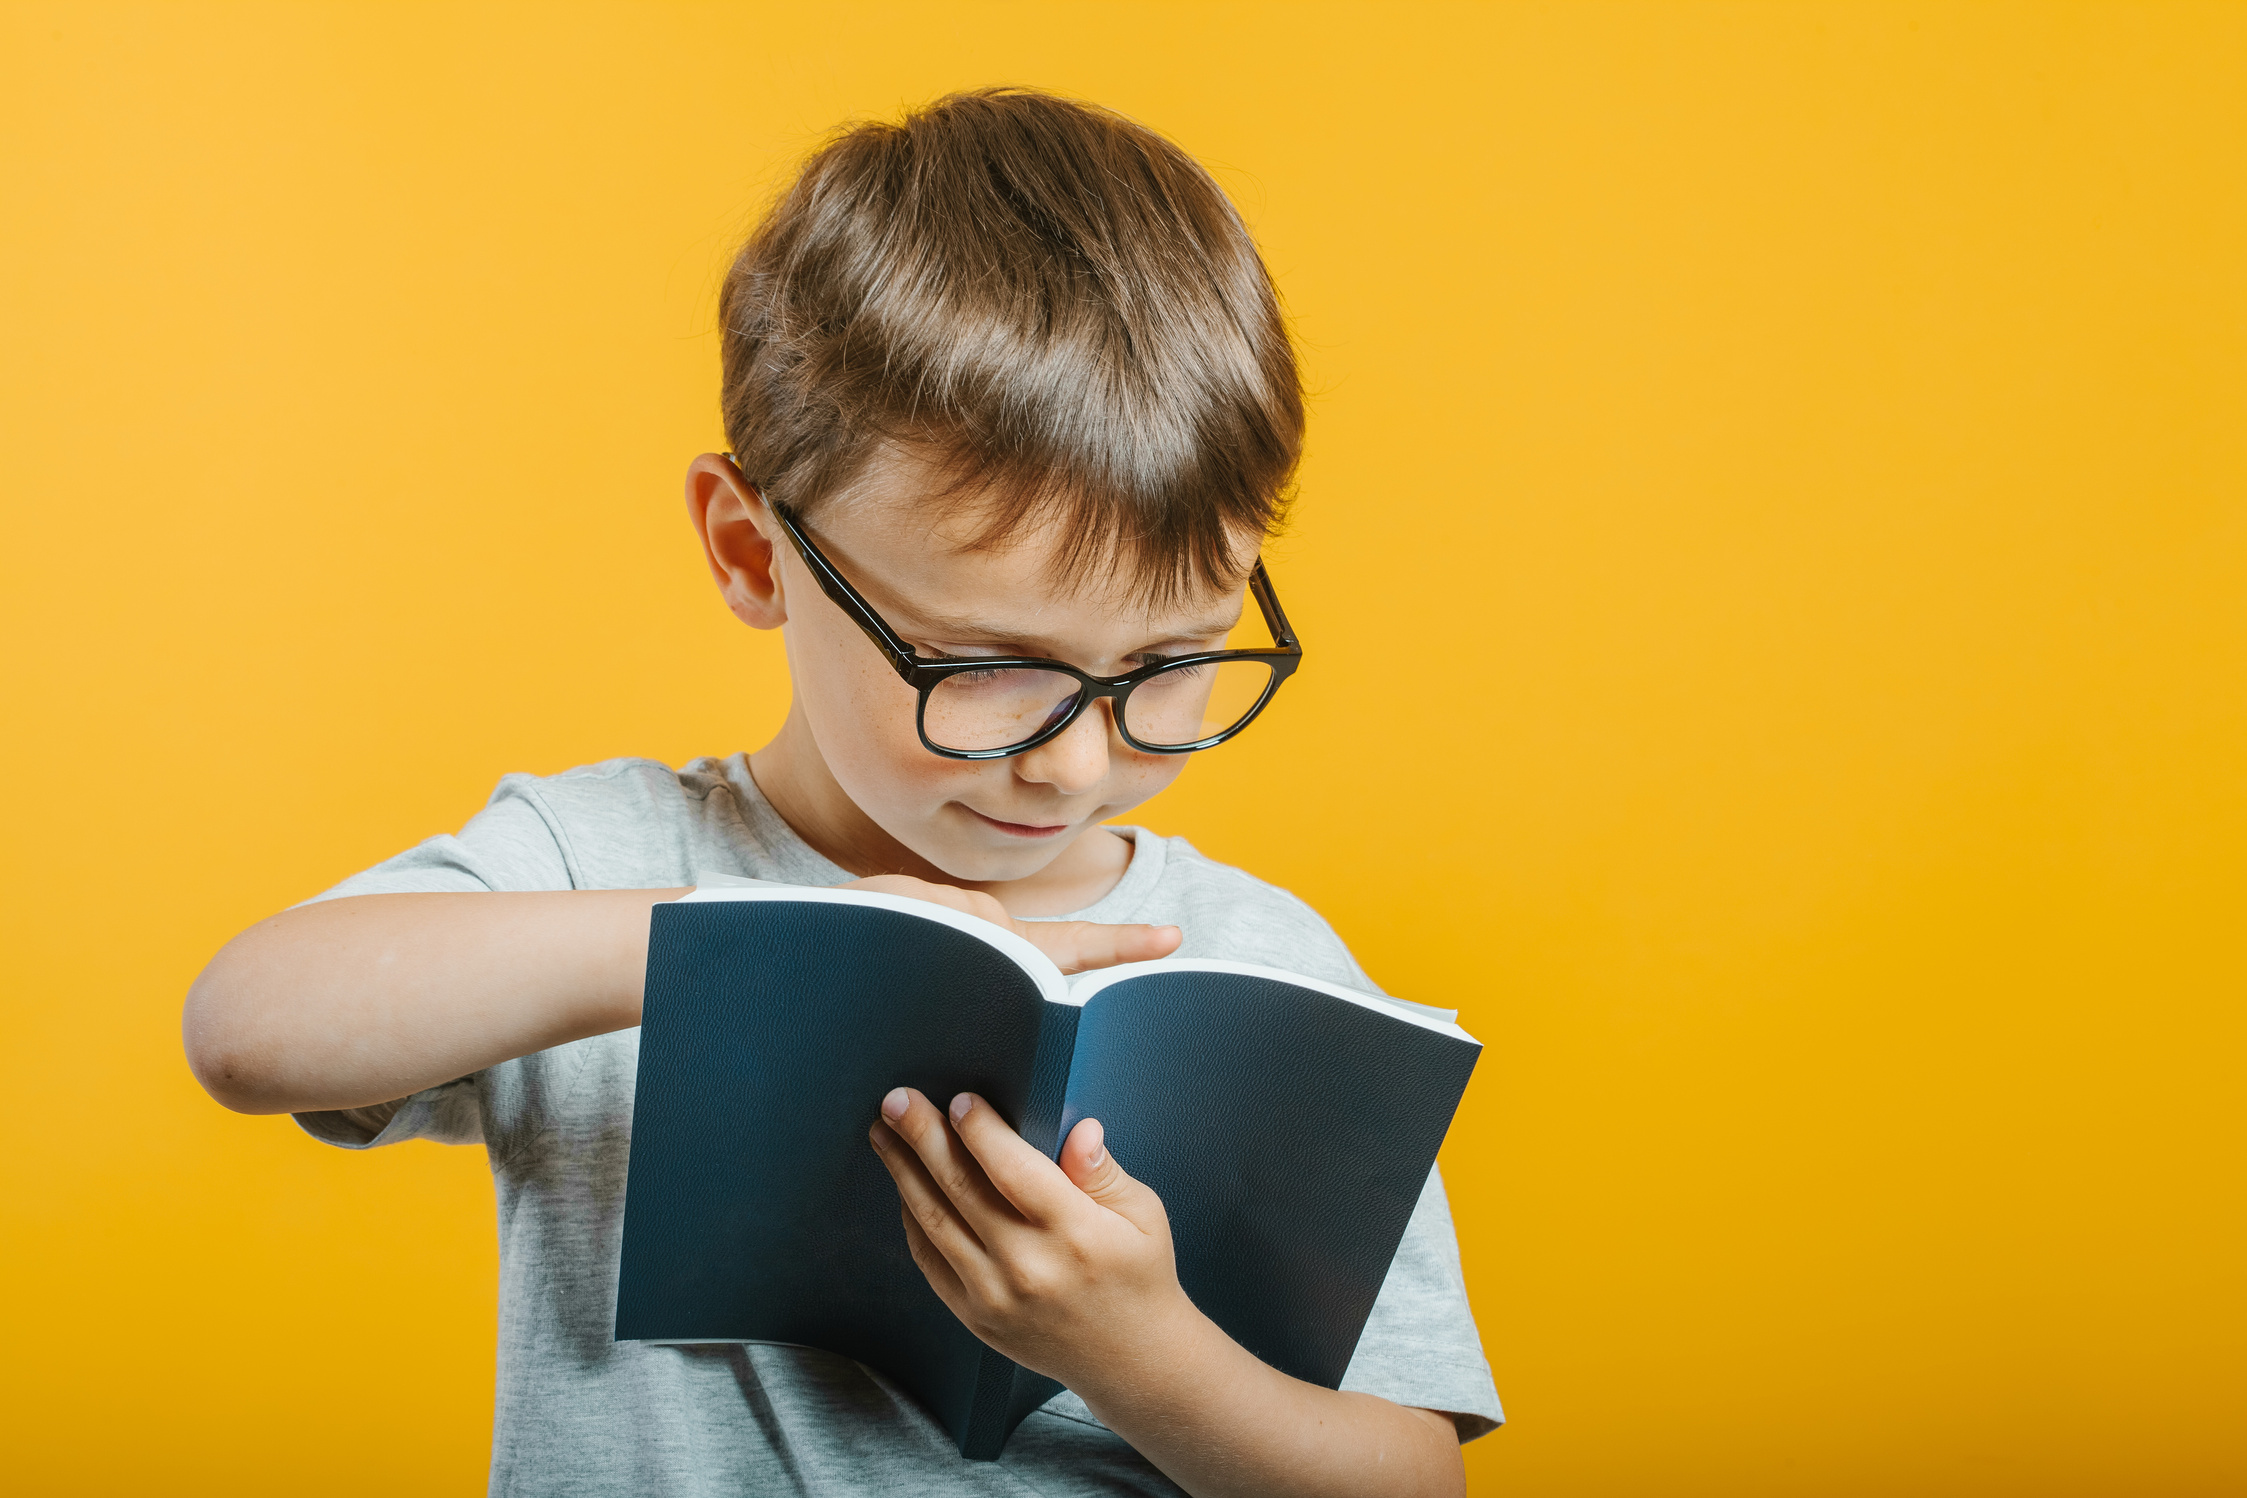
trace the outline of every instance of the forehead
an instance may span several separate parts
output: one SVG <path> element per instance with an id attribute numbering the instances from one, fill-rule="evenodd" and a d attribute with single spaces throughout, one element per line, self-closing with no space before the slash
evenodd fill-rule
<path id="1" fill-rule="evenodd" d="M 893 458 L 876 464 L 806 518 L 809 532 L 873 605 L 896 623 L 1033 640 L 1131 634 L 1148 640 L 1178 634 L 1224 633 L 1240 616 L 1247 574 L 1256 560 L 1253 542 L 1243 538 L 1238 576 L 1192 584 L 1160 598 L 1122 556 L 1096 550 L 1089 560 L 1069 545 L 1063 517 L 1052 515 L 1002 536 L 989 535 L 988 510 L 973 493 L 949 492 L 944 477 L 925 464 Z"/>

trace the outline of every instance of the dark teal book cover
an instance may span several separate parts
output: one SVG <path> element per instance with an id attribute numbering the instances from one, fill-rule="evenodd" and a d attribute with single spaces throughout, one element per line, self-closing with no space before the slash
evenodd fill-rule
<path id="1" fill-rule="evenodd" d="M 1061 1387 L 987 1349 L 936 1297 L 907 1251 L 894 1184 L 865 1139 L 885 1092 L 908 1084 L 940 1102 L 972 1089 L 1049 1156 L 1081 1117 L 1099 1117 L 1118 1162 L 1161 1196 L 1172 1224 L 1181 1284 L 1202 1312 L 1271 1367 L 1328 1387 L 1338 1386 L 1481 1048 L 1454 1025 L 1390 1002 L 1285 973 L 1223 962 L 1166 960 L 1065 979 L 1033 946 L 999 927 L 923 902 L 858 892 L 765 887 L 710 890 L 654 909 L 639 1058 L 615 1335 L 618 1340 L 788 1342 L 848 1356 L 898 1383 L 930 1410 L 971 1458 L 995 1458 L 1016 1425 Z"/>

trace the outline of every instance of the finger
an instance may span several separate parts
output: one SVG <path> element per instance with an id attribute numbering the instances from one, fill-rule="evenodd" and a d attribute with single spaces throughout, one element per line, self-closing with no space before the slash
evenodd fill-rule
<path id="1" fill-rule="evenodd" d="M 935 1246 L 910 1209 L 900 1211 L 910 1254 L 939 1298 L 950 1309 L 964 1320 L 968 1299 L 964 1284 L 954 1267 Z"/>
<path id="2" fill-rule="evenodd" d="M 840 885 L 836 888 L 863 890 L 920 900 L 980 918 L 1011 929 L 1014 922 L 1000 901 L 987 893 L 927 881 L 906 875 L 878 875 Z"/>
<path id="3" fill-rule="evenodd" d="M 869 1140 L 896 1185 L 904 1212 L 918 1223 L 939 1255 L 960 1270 L 979 1263 L 987 1254 L 980 1239 L 929 1174 L 923 1162 L 887 1121 L 879 1120 L 869 1130 Z"/>
<path id="4" fill-rule="evenodd" d="M 1182 933 L 1177 926 L 1014 920 L 996 898 L 984 892 L 967 890 L 903 875 L 879 875 L 837 886 L 924 900 L 1007 927 L 1039 947 L 1065 974 L 1093 970 L 1128 962 L 1147 961 L 1170 955 L 1182 944 Z"/>
<path id="5" fill-rule="evenodd" d="M 943 1115 L 916 1089 L 897 1088 L 884 1099 L 882 1107 L 885 1123 L 918 1159 L 930 1183 L 974 1237 L 979 1248 L 994 1248 L 1007 1231 L 1021 1227 L 1021 1217 L 992 1183 L 980 1163 L 952 1131 Z M 957 1267 L 967 1270 L 925 1215 L 917 1213 Z"/>
<path id="6" fill-rule="evenodd" d="M 1059 1168 L 1081 1192 L 1148 1232 L 1168 1231 L 1166 1212 L 1154 1190 L 1127 1174 L 1105 1146 L 1104 1129 L 1098 1119 L 1088 1118 L 1079 1122 L 1065 1141 L 1059 1157 Z"/>
<path id="7" fill-rule="evenodd" d="M 1068 921 L 1016 921 L 1013 929 L 1039 947 L 1065 974 L 1094 970 L 1123 963 L 1154 960 L 1173 953 L 1183 941 L 1180 927 L 1137 924 L 1121 925 Z"/>
<path id="8" fill-rule="evenodd" d="M 962 1093 L 954 1098 L 947 1113 L 958 1137 L 984 1171 L 986 1178 L 1016 1211 L 1034 1227 L 1048 1227 L 1068 1211 L 1073 1196 L 1067 1176 L 1041 1152 L 1028 1144 L 986 1101 L 972 1093 Z"/>

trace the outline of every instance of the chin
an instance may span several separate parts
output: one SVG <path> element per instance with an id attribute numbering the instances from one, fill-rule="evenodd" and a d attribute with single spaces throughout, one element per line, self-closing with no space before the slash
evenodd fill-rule
<path id="1" fill-rule="evenodd" d="M 950 878 L 966 883 L 1002 883 L 1031 877 L 1044 869 L 1073 841 L 1074 837 L 1065 837 L 1032 847 L 1014 849 L 949 847 L 916 851 Z"/>

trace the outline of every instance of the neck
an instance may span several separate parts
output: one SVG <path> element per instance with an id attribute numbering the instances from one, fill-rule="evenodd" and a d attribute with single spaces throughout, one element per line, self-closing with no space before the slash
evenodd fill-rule
<path id="1" fill-rule="evenodd" d="M 855 804 L 834 778 L 797 706 L 793 704 L 779 734 L 750 758 L 750 769 L 760 791 L 785 822 L 814 850 L 858 878 L 899 873 L 941 884 L 958 882 L 888 834 Z"/>

